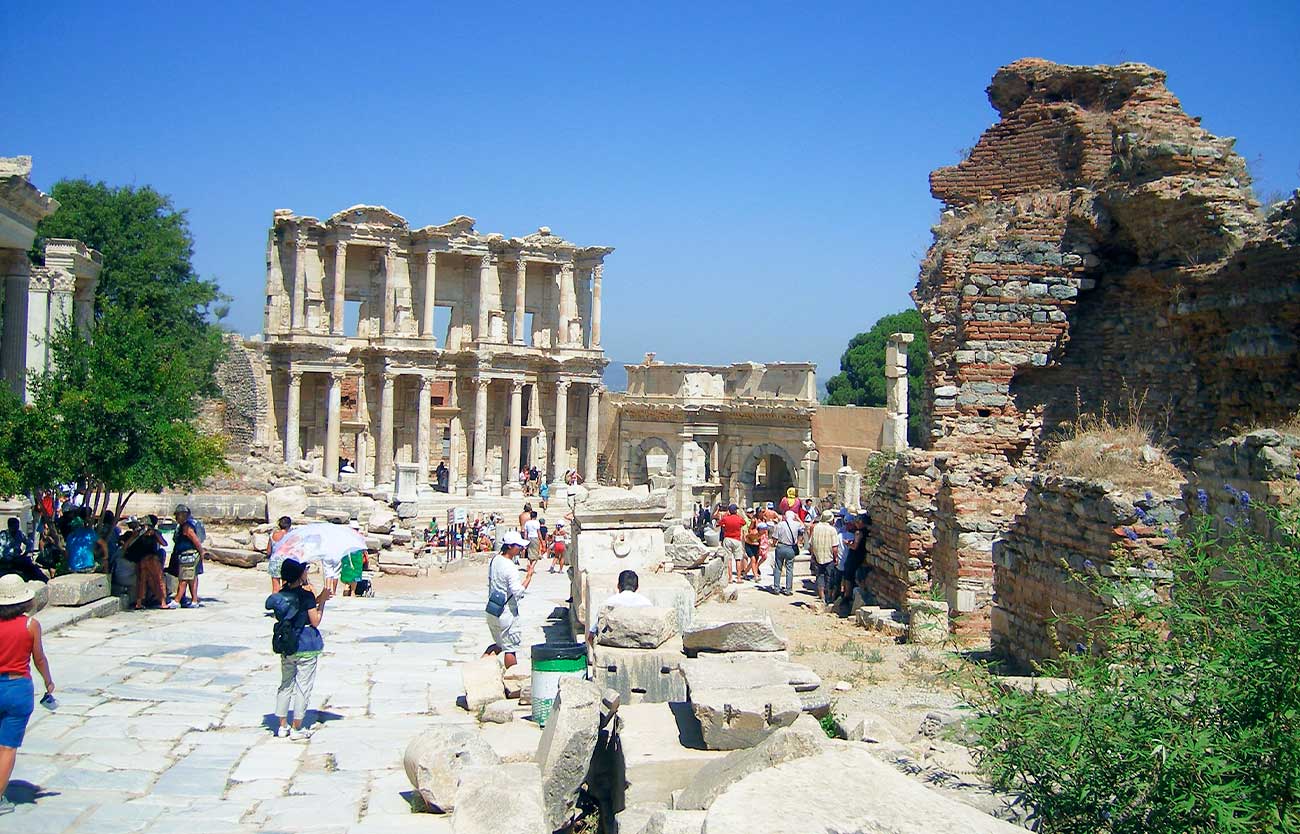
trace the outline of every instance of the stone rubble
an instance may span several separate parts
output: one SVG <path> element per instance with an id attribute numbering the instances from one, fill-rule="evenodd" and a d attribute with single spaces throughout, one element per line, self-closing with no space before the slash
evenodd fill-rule
<path id="1" fill-rule="evenodd" d="M 541 769 L 546 820 L 550 830 L 563 828 L 572 817 L 580 787 L 587 777 L 599 733 L 602 692 L 596 684 L 579 678 L 565 677 L 560 680 L 558 693 L 538 746 L 536 760 Z"/>
<path id="2" fill-rule="evenodd" d="M 500 761 L 496 753 L 479 735 L 474 729 L 462 726 L 437 726 L 424 731 L 409 743 L 403 756 L 403 764 L 408 779 L 430 810 L 446 813 L 456 808 L 462 779 L 469 771 L 497 766 Z"/>

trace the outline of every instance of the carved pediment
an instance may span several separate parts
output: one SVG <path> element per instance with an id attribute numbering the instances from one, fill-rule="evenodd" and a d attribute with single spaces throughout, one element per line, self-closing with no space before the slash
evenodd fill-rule
<path id="1" fill-rule="evenodd" d="M 331 216 L 327 222 L 332 225 L 365 226 L 379 226 L 387 228 L 399 228 L 404 229 L 408 227 L 406 219 L 381 206 L 355 205 Z"/>

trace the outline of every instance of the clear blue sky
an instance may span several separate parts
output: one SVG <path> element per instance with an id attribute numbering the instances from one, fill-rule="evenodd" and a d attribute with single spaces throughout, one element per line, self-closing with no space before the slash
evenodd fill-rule
<path id="1" fill-rule="evenodd" d="M 1167 70 L 1172 89 L 1212 132 L 1233 136 L 1265 193 L 1300 185 L 1300 2 L 1269 3 L 897 4 L 875 8 L 869 3 L 440 4 L 424 3 L 79 3 L 9 0 L 0 4 L 0 75 L 4 88 L 0 155 L 31 154 L 39 187 L 73 176 L 155 186 L 188 211 L 196 243 L 195 266 L 236 298 L 227 324 L 247 334 L 261 329 L 265 233 L 276 207 L 323 217 L 355 203 L 384 204 L 418 226 L 472 214 L 481 230 L 521 236 L 544 224 L 577 243 L 616 246 L 605 271 L 605 345 L 612 361 L 636 361 L 649 349 L 669 361 L 814 360 L 823 378 L 833 373 L 846 342 L 881 315 L 905 308 L 939 206 L 928 194 L 928 171 L 950 163 L 996 118 L 983 92 L 997 67 L 1028 55 L 1069 63 L 1147 62 Z"/>

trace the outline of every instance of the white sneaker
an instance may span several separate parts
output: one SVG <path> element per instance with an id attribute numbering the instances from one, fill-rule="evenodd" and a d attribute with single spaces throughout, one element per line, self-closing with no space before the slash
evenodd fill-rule
<path id="1" fill-rule="evenodd" d="M 276 733 L 276 737 L 281 738 L 288 738 L 292 735 L 288 725 L 277 727 Z"/>
<path id="2" fill-rule="evenodd" d="M 314 733 L 314 729 L 310 728 L 295 728 L 290 730 L 289 737 L 292 740 L 307 740 L 311 738 Z"/>
<path id="3" fill-rule="evenodd" d="M 179 609 L 180 607 L 178 603 L 174 600 L 175 599 L 171 600 L 163 607 L 167 609 Z"/>

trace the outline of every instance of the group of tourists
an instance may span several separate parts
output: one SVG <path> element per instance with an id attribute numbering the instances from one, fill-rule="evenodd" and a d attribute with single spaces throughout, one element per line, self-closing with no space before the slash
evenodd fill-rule
<path id="1" fill-rule="evenodd" d="M 770 592 L 788 596 L 794 593 L 794 561 L 800 552 L 808 552 L 818 598 L 829 607 L 851 597 L 853 586 L 861 580 L 871 522 L 869 514 L 841 508 L 837 511 L 829 508 L 818 509 L 812 498 L 800 499 L 795 488 L 790 488 L 779 503 L 766 502 L 745 510 L 734 503 L 700 508 L 696 515 L 695 530 L 705 543 L 721 545 L 725 558 L 725 572 L 729 582 L 751 581 L 759 585 L 763 565 L 772 560 Z"/>
<path id="2" fill-rule="evenodd" d="M 553 528 L 548 526 L 545 518 L 540 517 L 538 510 L 534 509 L 530 503 L 526 503 L 518 518 L 518 529 L 524 541 L 524 557 L 527 563 L 523 587 L 527 588 L 532 582 L 537 563 L 544 558 L 550 557 L 551 562 L 548 573 L 563 572 L 568 544 L 568 527 L 565 520 L 557 521 Z"/>
<path id="3" fill-rule="evenodd" d="M 171 522 L 163 530 L 156 515 L 128 518 L 122 526 L 110 510 L 95 516 L 88 505 L 67 502 L 60 504 L 48 493 L 37 500 L 33 535 L 23 530 L 20 518 L 10 518 L 0 536 L 0 576 L 13 574 L 27 581 L 48 581 L 52 576 L 68 573 L 109 573 L 113 583 L 130 595 L 135 611 L 147 604 L 170 609 L 203 606 L 197 589 L 205 555 L 203 528 L 185 504 L 176 505 Z M 168 593 L 164 572 L 176 579 L 176 591 Z"/>

